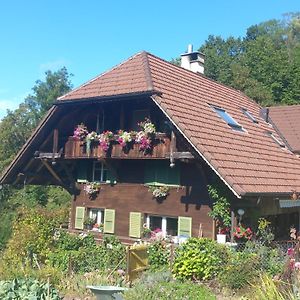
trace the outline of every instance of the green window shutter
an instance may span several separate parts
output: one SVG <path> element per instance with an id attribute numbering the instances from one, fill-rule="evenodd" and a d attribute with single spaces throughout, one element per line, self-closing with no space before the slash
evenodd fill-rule
<path id="1" fill-rule="evenodd" d="M 129 234 L 130 237 L 140 238 L 141 236 L 142 218 L 142 214 L 139 212 L 130 212 L 129 232 Z"/>
<path id="2" fill-rule="evenodd" d="M 79 161 L 77 165 L 77 182 L 82 183 L 84 183 L 88 181 L 88 166 L 87 162 L 83 161 Z"/>
<path id="3" fill-rule="evenodd" d="M 179 161 L 178 164 L 177 162 L 173 168 L 170 168 L 168 165 L 168 173 L 167 184 L 174 185 L 180 185 L 180 168 Z"/>
<path id="4" fill-rule="evenodd" d="M 156 182 L 163 184 L 168 184 L 168 173 L 170 168 L 168 164 L 168 162 L 162 161 L 157 161 L 156 166 Z"/>
<path id="5" fill-rule="evenodd" d="M 190 217 L 178 217 L 178 236 L 191 237 L 192 233 L 192 218 Z"/>
<path id="6" fill-rule="evenodd" d="M 80 206 L 76 207 L 75 220 L 75 229 L 83 229 L 85 212 L 85 208 L 83 207 L 78 207 Z"/>
<path id="7" fill-rule="evenodd" d="M 105 209 L 104 216 L 104 233 L 114 233 L 115 225 L 115 210 L 113 209 Z"/>
<path id="8" fill-rule="evenodd" d="M 144 183 L 147 184 L 155 183 L 156 181 L 156 162 L 154 161 L 147 161 L 145 164 L 144 179 Z"/>
<path id="9" fill-rule="evenodd" d="M 112 171 L 108 169 L 107 172 L 107 174 L 106 183 L 115 184 L 117 183 L 117 179 L 114 173 L 113 171 L 112 173 Z"/>

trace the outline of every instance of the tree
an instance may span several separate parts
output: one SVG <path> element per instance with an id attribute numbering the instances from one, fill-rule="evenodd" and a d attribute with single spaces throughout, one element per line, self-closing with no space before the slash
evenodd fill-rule
<path id="1" fill-rule="evenodd" d="M 0 171 L 3 171 L 6 166 L 10 163 L 29 137 L 32 131 L 37 125 L 50 107 L 58 97 L 68 92 L 71 88 L 70 75 L 65 67 L 55 72 L 47 71 L 44 81 L 38 80 L 32 89 L 33 93 L 27 96 L 24 102 L 21 103 L 17 109 L 13 111 L 9 111 L 0 123 Z M 50 209 L 62 206 L 69 202 L 70 196 L 66 191 L 61 188 L 38 186 L 30 186 L 15 188 L 8 186 L 3 186 L 0 190 L 0 250 L 4 247 L 11 234 L 11 223 L 14 218 L 16 210 L 19 206 L 32 207 L 41 205 Z"/>
<path id="2" fill-rule="evenodd" d="M 265 105 L 271 105 L 283 103 L 290 104 L 300 103 L 300 89 L 299 85 L 300 79 L 300 53 L 300 13 L 286 15 L 284 20 L 271 20 L 249 27 L 244 38 L 232 38 L 224 39 L 220 37 L 209 36 L 206 42 L 198 49 L 206 55 L 205 68 L 205 75 L 213 79 L 241 90 L 250 97 Z"/>

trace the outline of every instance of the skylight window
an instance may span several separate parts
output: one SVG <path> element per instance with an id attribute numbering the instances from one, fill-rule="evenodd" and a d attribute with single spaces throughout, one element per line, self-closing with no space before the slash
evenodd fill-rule
<path id="1" fill-rule="evenodd" d="M 242 126 L 237 123 L 224 109 L 218 107 L 214 107 L 213 105 L 213 108 L 218 115 L 231 127 L 235 130 L 243 131 L 243 130 Z"/>
<path id="2" fill-rule="evenodd" d="M 268 132 L 268 133 L 271 137 L 280 147 L 285 148 L 285 144 L 280 140 L 276 137 L 274 135 L 272 132 Z"/>
<path id="3" fill-rule="evenodd" d="M 255 118 L 247 109 L 243 108 L 242 109 L 243 113 L 252 121 L 255 123 L 259 123 L 258 122 Z"/>

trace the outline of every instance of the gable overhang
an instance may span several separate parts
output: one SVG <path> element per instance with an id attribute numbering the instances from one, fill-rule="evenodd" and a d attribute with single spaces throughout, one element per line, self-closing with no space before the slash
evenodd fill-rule
<path id="1" fill-rule="evenodd" d="M 23 146 L 17 154 L 14 159 L 2 173 L 0 179 L 0 184 L 10 184 L 13 182 L 12 177 L 16 178 L 20 170 L 20 166 L 30 162 L 29 161 L 37 149 L 35 149 L 32 146 L 36 140 L 41 138 L 45 132 L 45 126 L 51 121 L 56 118 L 61 108 L 68 105 L 76 105 L 91 104 L 104 103 L 121 100 L 122 101 L 138 99 L 142 97 L 150 99 L 150 96 L 157 95 L 161 93 L 152 89 L 151 91 L 144 91 L 136 93 L 131 93 L 97 97 L 66 100 L 57 100 L 49 110 Z"/>
<path id="2" fill-rule="evenodd" d="M 36 128 L 23 146 L 19 151 L 14 159 L 3 172 L 1 175 L 0 180 L 0 184 L 6 183 L 8 182 L 6 182 L 8 178 L 12 173 L 17 171 L 18 167 L 22 159 L 25 159 L 25 156 L 30 153 L 28 152 L 34 151 L 34 150 L 30 148 L 33 142 L 38 136 L 43 134 L 43 130 L 45 126 L 54 116 L 57 112 L 58 111 L 58 107 L 54 105 L 48 111 L 42 120 Z"/>
<path id="3" fill-rule="evenodd" d="M 240 191 L 236 190 L 233 186 L 229 184 L 226 180 L 217 170 L 203 154 L 192 142 L 187 136 L 181 128 L 175 123 L 173 119 L 163 108 L 160 104 L 155 98 L 154 96 L 151 96 L 151 98 L 169 120 L 174 126 L 184 137 L 189 143 L 193 148 L 200 156 L 209 166 L 225 184 L 232 192 L 236 197 L 240 199 L 244 196 L 247 194 L 239 188 Z"/>
<path id="4" fill-rule="evenodd" d="M 62 100 L 58 100 L 53 104 L 58 106 L 70 104 L 99 104 L 101 100 L 101 103 L 110 102 L 118 100 L 126 100 L 138 98 L 143 97 L 148 97 L 161 94 L 162 93 L 156 90 L 151 90 L 149 91 L 145 91 L 130 93 L 122 94 L 112 95 L 97 97 L 82 98 L 76 99 Z"/>

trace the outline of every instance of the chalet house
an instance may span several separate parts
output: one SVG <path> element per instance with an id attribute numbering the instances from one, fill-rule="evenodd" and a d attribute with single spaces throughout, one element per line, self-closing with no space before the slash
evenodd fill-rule
<path id="1" fill-rule="evenodd" d="M 70 228 L 74 230 L 82 230 L 89 216 L 94 224 L 103 224 L 102 232 L 119 235 L 124 241 L 140 238 L 145 227 L 153 229 L 160 228 L 164 234 L 175 236 L 197 236 L 214 237 L 214 221 L 207 215 L 213 205 L 206 186 L 218 180 L 230 192 L 232 216 L 241 208 L 245 211 L 243 221 L 252 225 L 259 215 L 271 218 L 276 228 L 278 237 L 284 237 L 290 225 L 299 226 L 299 209 L 296 204 L 299 200 L 291 203 L 290 198 L 300 190 L 300 161 L 294 150 L 300 149 L 282 135 L 269 119 L 268 110 L 264 110 L 256 103 L 241 92 L 207 78 L 203 74 L 203 54 L 190 50 L 182 56 L 182 68 L 146 52 L 139 53 L 117 66 L 68 93 L 57 100 L 10 165 L 1 176 L 1 184 L 17 184 L 58 185 L 64 187 L 73 195 Z M 270 115 L 276 114 L 276 109 L 270 109 Z"/>

